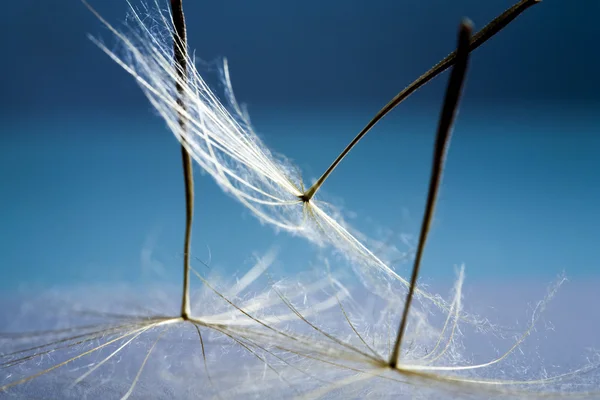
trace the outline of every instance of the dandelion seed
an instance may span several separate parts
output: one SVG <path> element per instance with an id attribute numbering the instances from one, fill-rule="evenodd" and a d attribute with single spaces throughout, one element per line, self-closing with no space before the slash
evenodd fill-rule
<path id="1" fill-rule="evenodd" d="M 401 283 L 406 291 L 411 284 L 391 268 L 386 261 L 369 249 L 374 241 L 346 223 L 341 212 L 331 205 L 317 198 L 316 194 L 331 173 L 358 142 L 379 120 L 416 90 L 453 65 L 457 54 L 452 53 L 400 93 L 378 113 L 375 117 L 344 150 L 316 183 L 306 190 L 298 168 L 283 156 L 273 154 L 264 144 L 251 126 L 248 114 L 238 103 L 233 92 L 227 62 L 223 64 L 222 79 L 225 90 L 224 104 L 214 93 L 199 73 L 192 58 L 186 60 L 187 71 L 182 71 L 172 62 L 173 52 L 169 41 L 162 38 L 160 31 L 172 31 L 172 16 L 161 12 L 153 19 L 154 25 L 150 26 L 130 4 L 131 15 L 137 26 L 129 36 L 119 32 L 93 10 L 96 15 L 109 29 L 123 46 L 125 54 L 120 56 L 92 37 L 93 41 L 116 62 L 135 78 L 151 103 L 164 120 L 169 128 L 203 170 L 210 174 L 222 189 L 240 202 L 262 222 L 303 237 L 319 245 L 328 245 L 347 258 L 357 274 L 373 292 L 385 297 L 401 295 L 399 291 L 385 282 L 391 279 Z M 487 25 L 471 39 L 469 50 L 473 51 L 505 27 L 538 0 L 521 0 Z M 448 307 L 441 298 L 416 288 L 416 296 L 429 300 L 447 311 Z M 388 247 L 382 249 L 384 253 L 392 249 Z M 185 119 L 185 127 L 181 123 L 181 119 Z M 157 0 L 155 9 L 160 10 Z"/>

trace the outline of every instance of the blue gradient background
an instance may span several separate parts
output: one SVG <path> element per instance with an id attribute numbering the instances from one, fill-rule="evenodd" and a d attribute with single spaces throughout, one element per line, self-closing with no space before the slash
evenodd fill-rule
<path id="1" fill-rule="evenodd" d="M 112 49 L 114 39 L 79 1 L 44 2 L 25 0 L 4 4 L 0 25 L 0 45 L 4 54 L 0 69 L 0 191 L 0 286 L 1 290 L 84 283 L 141 282 L 148 276 L 179 282 L 184 219 L 183 187 L 179 147 L 130 77 L 87 39 L 87 33 L 104 39 Z M 453 264 L 466 263 L 468 280 L 523 281 L 549 282 L 563 271 L 576 283 L 600 278 L 598 250 L 600 143 L 600 56 L 594 51 L 600 38 L 600 1 L 544 0 L 474 53 L 463 103 L 455 129 L 436 218 L 422 269 L 425 279 L 441 283 L 454 276 Z M 319 176 L 336 155 L 384 103 L 454 48 L 457 24 L 464 15 L 473 19 L 477 30 L 512 3 L 506 0 L 406 1 L 205 2 L 185 1 L 190 46 L 203 61 L 227 55 L 237 99 L 247 104 L 256 129 L 269 147 L 294 159 L 308 181 Z M 445 74 L 421 90 L 382 121 L 344 162 L 324 187 L 322 197 L 357 214 L 355 225 L 374 234 L 380 226 L 401 233 L 417 234 L 425 198 L 435 129 L 446 78 Z M 281 249 L 280 261 L 288 271 L 303 268 L 308 244 L 262 226 L 237 203 L 223 194 L 207 176 L 196 173 L 195 256 L 207 260 L 210 247 L 211 267 L 234 273 L 250 266 L 252 252 L 263 252 L 276 243 Z M 118 25 L 126 17 L 125 1 L 94 1 L 94 5 L 106 19 Z"/>

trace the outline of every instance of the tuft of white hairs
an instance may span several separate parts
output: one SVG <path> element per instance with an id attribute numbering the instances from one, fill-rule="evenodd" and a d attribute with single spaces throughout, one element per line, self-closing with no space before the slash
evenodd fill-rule
<path id="1" fill-rule="evenodd" d="M 355 229 L 346 222 L 341 211 L 317 196 L 306 202 L 301 199 L 305 189 L 300 170 L 285 157 L 270 151 L 253 129 L 247 111 L 237 101 L 233 91 L 227 61 L 223 61 L 220 76 L 224 88 L 223 101 L 210 88 L 199 72 L 194 59 L 189 57 L 186 77 L 181 79 L 177 66 L 173 61 L 172 20 L 169 10 L 143 16 L 130 4 L 130 15 L 135 27 L 130 35 L 123 34 L 93 11 L 115 36 L 123 48 L 122 54 L 117 54 L 95 38 L 90 37 L 105 53 L 136 79 L 146 96 L 172 132 L 202 169 L 209 174 L 222 189 L 242 204 L 263 223 L 304 238 L 319 246 L 328 246 L 346 259 L 363 283 L 381 297 L 403 296 L 410 283 L 401 276 L 379 255 L 372 250 L 376 245 L 380 254 L 392 254 L 397 259 L 398 249 L 370 238 Z M 440 298 L 417 287 L 416 295 L 448 311 L 448 305 Z M 161 10 L 159 3 L 155 1 L 156 10 Z M 396 287 L 399 282 L 401 290 Z"/>

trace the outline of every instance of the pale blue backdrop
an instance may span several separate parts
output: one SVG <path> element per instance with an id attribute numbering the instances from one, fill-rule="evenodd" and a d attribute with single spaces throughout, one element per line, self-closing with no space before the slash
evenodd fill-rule
<path id="1" fill-rule="evenodd" d="M 84 282 L 134 282 L 161 275 L 177 283 L 181 261 L 183 220 L 183 191 L 178 144 L 150 107 L 133 80 L 85 37 L 89 33 L 113 44 L 110 34 L 79 1 L 43 2 L 29 0 L 5 4 L 0 23 L 0 44 L 4 54 L 0 69 L 0 195 L 0 286 L 3 290 Z M 600 273 L 598 251 L 600 144 L 600 57 L 594 50 L 600 31 L 595 21 L 600 2 L 548 0 L 530 10 L 473 56 L 469 78 L 449 157 L 436 220 L 424 261 L 423 276 L 434 282 L 454 275 L 453 266 L 465 262 L 469 279 L 511 280 L 529 278 L 549 282 L 563 270 L 575 280 L 597 278 Z M 270 147 L 293 158 L 309 180 L 317 177 L 351 138 L 389 98 L 453 49 L 457 22 L 469 15 L 478 29 L 512 3 L 506 0 L 416 1 L 336 1 L 293 2 L 186 1 L 190 45 L 204 61 L 227 55 L 238 99 L 247 103 L 257 131 Z M 332 176 L 322 196 L 356 214 L 356 225 L 371 233 L 385 227 L 399 233 L 417 234 L 422 213 L 436 121 L 446 79 L 444 75 L 411 98 L 375 128 Z M 284 269 L 300 269 L 308 247 L 302 240 L 272 234 L 198 171 L 193 254 L 206 261 L 226 271 L 244 271 L 254 252 L 262 253 L 274 244 L 280 245 Z M 111 23 L 124 22 L 127 8 L 124 1 L 91 2 Z"/>

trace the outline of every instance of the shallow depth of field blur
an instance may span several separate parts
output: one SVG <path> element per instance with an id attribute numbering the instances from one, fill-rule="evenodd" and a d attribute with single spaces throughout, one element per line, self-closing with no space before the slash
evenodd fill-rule
<path id="1" fill-rule="evenodd" d="M 545 0 L 473 54 L 464 97 L 455 127 L 437 211 L 419 279 L 445 294 L 455 278 L 455 266 L 466 264 L 465 308 L 508 323 L 527 319 L 531 306 L 562 273 L 569 279 L 546 310 L 536 343 L 547 360 L 567 364 L 590 348 L 600 348 L 597 330 L 600 326 L 599 293 L 600 156 L 600 56 L 594 49 L 600 33 L 595 17 L 600 11 L 600 3 Z M 88 33 L 103 39 L 110 49 L 114 39 L 79 1 L 45 2 L 24 0 L 5 4 L 0 23 L 0 44 L 6 56 L 0 66 L 0 308 L 0 331 L 25 326 L 18 316 L 35 313 L 26 307 L 28 295 L 89 287 L 100 288 L 156 286 L 160 282 L 171 288 L 180 285 L 183 246 L 184 204 L 179 145 L 132 79 L 86 37 Z M 345 145 L 391 97 L 453 49 L 457 25 L 463 15 L 472 18 L 477 30 L 513 2 L 507 0 L 393 1 L 217 2 L 185 0 L 189 46 L 204 62 L 227 56 L 236 97 L 247 105 L 254 127 L 270 148 L 291 158 L 309 180 L 316 179 Z M 426 195 L 436 125 L 447 73 L 411 97 L 382 121 L 345 160 L 320 193 L 321 198 L 340 207 L 358 229 L 406 250 L 415 245 Z M 317 250 L 303 240 L 262 225 L 196 168 L 196 211 L 192 245 L 195 269 L 235 279 L 253 265 L 255 256 L 277 246 L 278 256 L 272 275 L 277 278 L 316 267 Z M 117 27 L 127 14 L 126 2 L 90 2 Z M 400 275 L 409 276 L 409 263 L 397 266 Z"/>

